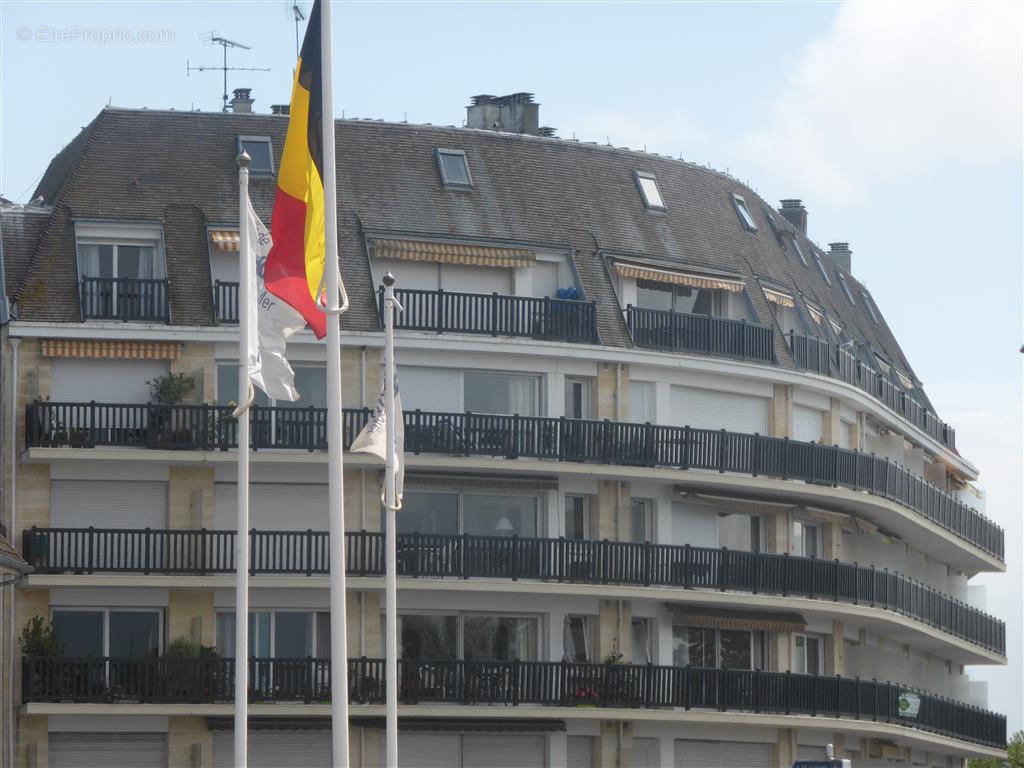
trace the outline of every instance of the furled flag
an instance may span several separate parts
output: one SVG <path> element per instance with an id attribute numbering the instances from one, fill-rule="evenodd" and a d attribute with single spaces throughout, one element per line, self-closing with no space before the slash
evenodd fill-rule
<path id="1" fill-rule="evenodd" d="M 298 400 L 299 394 L 294 386 L 294 373 L 284 354 L 287 340 L 293 334 L 305 326 L 305 320 L 299 313 L 267 291 L 264 285 L 265 261 L 273 245 L 270 234 L 249 203 L 247 218 L 249 253 L 244 254 L 246 267 L 252 275 L 248 317 L 243 320 L 248 323 L 249 348 L 247 352 L 248 373 L 252 382 L 272 398 L 290 401 Z"/>
<path id="2" fill-rule="evenodd" d="M 290 107 L 290 116 L 278 174 L 277 187 L 272 219 L 274 243 L 267 258 L 264 276 L 267 290 L 288 304 L 303 316 L 319 339 L 326 334 L 326 319 L 322 310 L 325 249 L 323 167 L 321 40 L 321 23 L 320 0 L 316 0 L 312 8 L 296 68 Z"/>
<path id="3" fill-rule="evenodd" d="M 386 429 L 388 416 L 385 405 L 385 392 L 383 386 L 377 404 L 367 424 L 354 440 L 350 448 L 351 452 L 360 452 L 372 454 L 387 462 L 386 447 Z M 394 449 L 395 486 L 397 506 L 401 506 L 404 484 L 404 420 L 399 389 L 396 376 L 394 401 L 395 411 L 395 442 Z"/>

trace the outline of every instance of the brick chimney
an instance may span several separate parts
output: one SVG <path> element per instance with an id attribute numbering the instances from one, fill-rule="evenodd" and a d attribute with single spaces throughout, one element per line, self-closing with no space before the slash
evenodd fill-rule
<path id="1" fill-rule="evenodd" d="M 471 97 L 471 104 L 467 108 L 467 126 L 471 128 L 534 135 L 539 135 L 539 104 L 534 102 L 534 93 L 520 92 L 503 96 L 497 96 L 482 94 Z"/>
<path id="2" fill-rule="evenodd" d="M 233 113 L 252 113 L 252 107 L 254 100 L 250 97 L 251 89 L 247 88 L 238 88 L 233 90 L 233 97 L 230 104 Z"/>
<path id="3" fill-rule="evenodd" d="M 807 235 L 807 210 L 800 199 L 785 199 L 780 201 L 781 205 L 779 211 L 783 217 L 803 234 Z"/>
<path id="4" fill-rule="evenodd" d="M 837 242 L 828 244 L 830 249 L 828 255 L 837 265 L 841 267 L 848 273 L 852 273 L 851 269 L 852 253 L 847 242 Z"/>

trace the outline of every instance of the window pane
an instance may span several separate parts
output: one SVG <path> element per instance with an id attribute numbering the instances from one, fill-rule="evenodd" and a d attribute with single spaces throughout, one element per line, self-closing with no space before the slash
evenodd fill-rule
<path id="1" fill-rule="evenodd" d="M 648 523 L 650 516 L 651 504 L 649 500 L 643 499 L 633 499 L 631 507 L 630 532 L 630 541 L 635 542 L 643 542 L 649 540 L 651 536 Z"/>
<path id="2" fill-rule="evenodd" d="M 233 613 L 222 612 L 217 614 L 216 619 L 216 647 L 219 655 L 226 658 L 233 658 L 235 651 L 235 617 Z"/>
<path id="3" fill-rule="evenodd" d="M 647 620 L 641 619 L 633 619 L 631 623 L 632 641 L 632 656 L 630 660 L 634 664 L 645 664 L 650 663 L 648 631 L 648 624 Z"/>
<path id="4" fill-rule="evenodd" d="M 407 491 L 403 498 L 402 510 L 396 517 L 398 534 L 420 533 L 425 534 L 458 535 L 458 493 L 438 493 Z"/>
<path id="5" fill-rule="evenodd" d="M 734 550 L 749 552 L 758 551 L 756 535 L 758 531 L 757 517 L 738 513 L 719 513 L 718 520 L 718 546 Z"/>
<path id="6" fill-rule="evenodd" d="M 722 629 L 720 633 L 720 645 L 721 667 L 728 669 L 752 669 L 752 661 L 751 636 L 750 631 L 730 630 Z"/>
<path id="7" fill-rule="evenodd" d="M 586 617 L 578 616 L 568 616 L 566 620 L 565 654 L 568 661 L 584 663 L 590 661 L 590 652 L 586 622 Z"/>
<path id="8" fill-rule="evenodd" d="M 70 657 L 103 657 L 103 629 L 104 617 L 101 611 L 53 611 L 53 620 L 57 626 L 57 636 L 62 648 L 62 655 Z"/>
<path id="9" fill-rule="evenodd" d="M 673 630 L 673 665 L 681 666 L 715 667 L 715 635 L 714 630 L 704 628 L 675 626 Z"/>
<path id="10" fill-rule="evenodd" d="M 643 176 L 637 176 L 638 180 L 645 199 L 645 203 L 650 207 L 664 208 L 664 202 L 655 179 Z"/>
<path id="11" fill-rule="evenodd" d="M 470 185 L 470 181 L 466 159 L 464 155 L 455 153 L 440 152 L 439 154 L 444 182 L 448 184 Z"/>
<path id="12" fill-rule="evenodd" d="M 109 656 L 116 657 L 136 658 L 148 656 L 156 656 L 159 652 L 159 612 L 127 612 L 111 611 L 109 619 Z"/>
<path id="13" fill-rule="evenodd" d="M 275 617 L 275 658 L 297 659 L 312 655 L 312 614 L 307 612 L 276 612 Z"/>
<path id="14" fill-rule="evenodd" d="M 238 364 L 217 364 L 217 403 L 223 405 L 233 402 L 238 402 Z M 257 387 L 254 387 L 254 403 L 258 406 L 269 406 L 270 401 L 265 392 Z"/>
<path id="15" fill-rule="evenodd" d="M 331 634 L 330 613 L 325 611 L 318 611 L 316 614 L 316 639 L 315 656 L 322 659 L 326 658 L 330 658 L 331 653 L 330 644 Z"/>
<path id="16" fill-rule="evenodd" d="M 286 407 L 305 408 L 311 406 L 321 408 L 326 408 L 326 369 L 318 366 L 294 366 L 295 378 L 295 387 L 301 396 L 295 401 L 278 401 L 276 405 Z"/>
<path id="17" fill-rule="evenodd" d="M 677 286 L 675 293 L 674 308 L 677 312 L 693 314 L 714 314 L 714 291 L 707 289 L 701 289 L 683 286 Z"/>
<path id="18" fill-rule="evenodd" d="M 533 537 L 537 535 L 537 499 L 533 497 L 498 495 L 465 494 L 463 498 L 464 513 L 463 528 L 465 533 L 477 535 L 513 535 Z"/>
<path id="19" fill-rule="evenodd" d="M 417 615 L 412 614 L 399 616 L 401 648 L 401 657 L 408 659 L 452 660 L 456 658 L 457 650 L 457 617 L 453 615 Z"/>
<path id="20" fill-rule="evenodd" d="M 537 401 L 538 381 L 536 377 L 514 376 L 499 374 L 466 373 L 464 377 L 464 409 L 476 413 L 534 416 L 537 415 Z"/>
<path id="21" fill-rule="evenodd" d="M 637 308 L 670 311 L 673 307 L 673 293 L 670 287 L 661 284 L 642 281 L 637 282 Z"/>
<path id="22" fill-rule="evenodd" d="M 79 268 L 81 276 L 90 277 L 114 277 L 113 246 L 108 244 L 83 244 L 78 247 Z"/>
<path id="23" fill-rule="evenodd" d="M 516 660 L 530 661 L 537 659 L 537 622 L 536 618 L 493 616 L 467 616 L 464 620 L 464 655 L 467 660 L 511 661 Z"/>
<path id="24" fill-rule="evenodd" d="M 806 672 L 809 674 L 820 674 L 819 654 L 820 652 L 820 639 L 816 638 L 806 637 Z"/>
<path id="25" fill-rule="evenodd" d="M 565 500 L 566 506 L 566 513 L 565 536 L 567 539 L 580 540 L 587 538 L 587 508 L 586 501 L 583 497 L 567 496 Z"/>
<path id="26" fill-rule="evenodd" d="M 800 674 L 806 673 L 807 669 L 806 638 L 802 635 L 796 635 L 794 638 L 794 672 Z"/>
<path id="27" fill-rule="evenodd" d="M 251 156 L 250 171 L 256 173 L 270 173 L 272 168 L 271 163 L 271 146 L 269 141 L 261 140 L 241 140 L 242 148 Z"/>
<path id="28" fill-rule="evenodd" d="M 248 641 L 250 655 L 259 658 L 271 658 L 271 613 L 267 611 L 260 612 L 251 612 L 248 621 L 249 636 Z"/>

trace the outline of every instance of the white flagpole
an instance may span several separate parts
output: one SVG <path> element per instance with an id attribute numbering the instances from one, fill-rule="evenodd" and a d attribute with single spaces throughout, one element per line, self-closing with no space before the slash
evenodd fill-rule
<path id="1" fill-rule="evenodd" d="M 247 762 L 248 634 L 248 608 L 249 452 L 250 418 L 248 406 L 238 414 L 237 519 L 235 542 L 236 580 L 235 619 L 235 690 L 234 713 L 234 763 L 237 768 L 246 768 Z M 237 158 L 239 169 L 239 310 L 239 386 L 238 405 L 241 410 L 249 398 L 248 352 L 250 347 L 248 313 L 256 309 L 250 305 L 251 284 L 254 279 L 253 266 L 250 262 L 251 244 L 249 240 L 248 201 L 248 184 L 250 157 L 244 150 Z"/>
<path id="2" fill-rule="evenodd" d="M 396 483 L 397 476 L 395 436 L 396 427 L 395 412 L 395 374 L 393 330 L 395 303 L 394 290 L 395 278 L 389 272 L 383 277 L 385 304 L 385 372 L 384 401 L 386 433 L 385 504 L 386 516 L 385 541 L 386 547 L 385 646 L 386 682 L 386 768 L 398 768 L 398 718 L 397 705 L 398 691 L 396 523 L 397 490 Z"/>
<path id="3" fill-rule="evenodd" d="M 325 286 L 327 297 L 326 327 L 327 359 L 327 427 L 329 486 L 329 535 L 331 642 L 332 757 L 333 766 L 349 768 L 348 682 L 347 671 L 346 574 L 343 484 L 343 450 L 340 329 L 339 316 L 339 275 L 335 143 L 332 86 L 331 0 L 323 0 L 321 5 L 322 121 L 322 152 L 325 217 Z"/>

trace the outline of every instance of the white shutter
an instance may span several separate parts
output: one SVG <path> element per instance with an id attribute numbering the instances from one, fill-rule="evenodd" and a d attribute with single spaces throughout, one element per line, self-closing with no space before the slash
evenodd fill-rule
<path id="1" fill-rule="evenodd" d="M 53 359 L 51 391 L 50 399 L 55 402 L 87 402 L 129 404 L 143 404 L 149 401 L 150 387 L 146 382 L 167 373 L 170 367 L 167 360 L 118 360 L 83 358 Z"/>
<path id="2" fill-rule="evenodd" d="M 117 528 L 140 529 L 148 527 L 158 529 L 167 527 L 168 483 L 158 481 L 108 481 L 52 480 L 51 485 L 51 526 L 59 528 Z"/>
<path id="3" fill-rule="evenodd" d="M 327 515 L 328 503 L 328 486 L 324 484 L 295 484 L 259 483 L 250 483 L 250 527 L 258 530 L 315 531 L 327 531 L 330 526 Z M 237 483 L 216 483 L 214 496 L 215 506 L 214 524 L 217 529 L 235 529 L 237 517 Z"/>
<path id="4" fill-rule="evenodd" d="M 567 768 L 592 768 L 593 764 L 593 738 L 589 736 L 567 736 Z"/>
<path id="5" fill-rule="evenodd" d="M 324 768 L 331 767 L 331 731 L 316 730 L 294 731 L 250 731 L 248 738 L 248 768 Z M 214 768 L 234 768 L 234 731 L 216 731 L 214 735 Z"/>
<path id="6" fill-rule="evenodd" d="M 485 294 L 496 292 L 500 294 L 508 295 L 512 294 L 512 269 L 508 268 L 451 264 L 443 264 L 441 268 L 441 286 L 445 291 Z"/>
<path id="7" fill-rule="evenodd" d="M 436 291 L 439 286 L 439 264 L 435 262 L 418 262 L 401 259 L 394 259 L 372 258 L 370 262 L 375 296 L 384 276 L 389 270 L 396 279 L 398 288 L 410 288 L 421 290 Z"/>
<path id="8" fill-rule="evenodd" d="M 167 764 L 166 733 L 92 733 L 58 732 L 49 734 L 49 767 L 54 768 L 164 768 Z"/>
<path id="9" fill-rule="evenodd" d="M 826 748 L 824 746 L 804 745 L 797 745 L 797 760 L 827 760 Z"/>
<path id="10" fill-rule="evenodd" d="M 463 736 L 462 755 L 462 768 L 545 768 L 545 737 L 540 735 L 506 734 L 468 734 Z"/>
<path id="11" fill-rule="evenodd" d="M 658 755 L 658 740 L 654 738 L 633 738 L 633 760 L 631 768 L 659 768 Z"/>
<path id="12" fill-rule="evenodd" d="M 852 427 L 851 423 L 844 421 L 840 421 L 839 433 L 837 443 L 842 448 L 850 449 L 850 431 Z"/>
<path id="13" fill-rule="evenodd" d="M 817 410 L 794 404 L 792 411 L 792 439 L 807 442 L 812 442 L 820 443 L 822 438 L 822 412 Z"/>
<path id="14" fill-rule="evenodd" d="M 407 413 L 416 409 L 428 411 L 457 412 L 462 411 L 462 386 L 460 372 L 456 369 L 410 366 L 398 366 L 397 375 L 402 396 L 403 410 Z"/>
<path id="15" fill-rule="evenodd" d="M 674 742 L 674 768 L 720 768 L 721 764 L 720 746 L 719 742 L 677 739 Z"/>
<path id="16" fill-rule="evenodd" d="M 398 750 L 399 754 L 399 768 L 458 768 L 460 761 L 460 737 L 456 734 L 400 733 Z M 382 739 L 382 758 L 384 744 Z"/>
<path id="17" fill-rule="evenodd" d="M 741 742 L 721 742 L 721 762 L 722 768 L 771 768 L 770 745 L 763 743 Z"/>
<path id="18" fill-rule="evenodd" d="M 689 426 L 702 429 L 724 429 L 737 432 L 765 434 L 766 430 L 767 403 L 766 398 L 678 386 L 673 386 L 671 398 L 672 412 L 672 423 L 677 426 Z"/>

